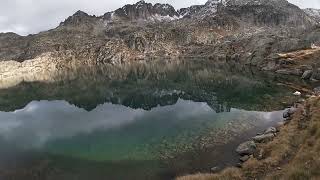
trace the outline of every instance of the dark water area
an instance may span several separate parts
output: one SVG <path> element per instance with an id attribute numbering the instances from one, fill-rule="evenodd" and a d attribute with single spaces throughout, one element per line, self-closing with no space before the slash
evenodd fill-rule
<path id="1" fill-rule="evenodd" d="M 266 128 L 282 120 L 282 113 L 288 103 L 296 98 L 291 96 L 294 91 L 278 84 L 288 81 L 287 77 L 260 73 L 253 69 L 235 64 L 218 64 L 211 61 L 199 60 L 190 60 L 186 61 L 164 61 L 142 62 L 118 66 L 105 66 L 97 68 L 85 68 L 59 75 L 55 83 L 37 82 L 26 82 L 10 88 L 0 90 L 0 179 L 48 180 L 124 179 L 171 179 L 179 175 L 200 172 L 209 172 L 213 166 L 223 167 L 233 165 L 239 161 L 235 149 L 238 144 Z M 290 79 L 299 83 L 304 83 L 299 80 Z"/>

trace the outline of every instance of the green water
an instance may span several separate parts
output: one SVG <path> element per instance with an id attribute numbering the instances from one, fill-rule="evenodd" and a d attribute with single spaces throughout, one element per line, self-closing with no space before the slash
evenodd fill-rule
<path id="1" fill-rule="evenodd" d="M 252 69 L 234 64 L 230 65 L 221 65 L 210 61 L 166 61 L 147 62 L 120 66 L 105 66 L 94 69 L 84 69 L 58 76 L 55 83 L 36 82 L 22 83 L 14 87 L 0 90 L 0 143 L 3 148 L 0 152 L 0 177 L 20 179 L 118 179 L 169 179 L 182 174 L 200 171 L 206 172 L 216 165 L 230 165 L 238 160 L 233 148 L 242 140 L 282 119 L 283 101 L 292 96 L 292 91 L 278 84 L 287 81 L 285 77 L 259 73 Z"/>

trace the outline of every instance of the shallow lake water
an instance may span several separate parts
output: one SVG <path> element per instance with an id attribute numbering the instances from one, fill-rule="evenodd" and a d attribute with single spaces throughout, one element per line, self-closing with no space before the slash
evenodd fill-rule
<path id="1" fill-rule="evenodd" d="M 57 179 L 61 180 L 104 179 L 171 179 L 179 175 L 198 172 L 209 172 L 211 167 L 217 166 L 222 167 L 236 164 L 238 156 L 234 151 L 239 143 L 260 131 L 282 120 L 282 113 L 285 106 L 283 101 L 292 95 L 292 90 L 279 85 L 286 78 L 259 73 L 247 67 L 241 67 L 236 64 L 222 65 L 206 60 L 188 60 L 184 61 L 165 61 L 143 62 L 119 66 L 105 66 L 94 69 L 84 69 L 59 75 L 55 83 L 37 82 L 26 82 L 10 88 L 0 89 L 0 179 L 10 178 L 15 179 Z"/>

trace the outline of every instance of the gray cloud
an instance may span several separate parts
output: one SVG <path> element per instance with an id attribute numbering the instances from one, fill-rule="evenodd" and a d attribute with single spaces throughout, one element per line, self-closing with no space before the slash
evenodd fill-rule
<path id="1" fill-rule="evenodd" d="M 1 0 L 0 13 L 0 32 L 14 32 L 22 35 L 26 35 L 30 33 L 37 33 L 41 31 L 56 27 L 63 20 L 78 10 L 82 10 L 90 14 L 101 15 L 106 12 L 114 10 L 124 5 L 136 2 L 138 0 L 89 0 L 49 0 Z M 188 6 L 196 4 L 204 4 L 207 0 L 146 0 L 149 2 L 155 3 L 156 2 L 172 4 L 175 8 L 189 7 Z M 310 7 L 320 9 L 320 0 L 308 0 L 307 2 L 304 0 L 288 0 L 303 8 Z"/>

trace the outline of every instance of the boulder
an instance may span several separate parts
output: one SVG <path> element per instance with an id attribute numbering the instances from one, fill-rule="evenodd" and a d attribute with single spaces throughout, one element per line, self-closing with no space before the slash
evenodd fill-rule
<path id="1" fill-rule="evenodd" d="M 306 70 L 303 74 L 301 78 L 305 80 L 306 80 L 310 79 L 313 73 L 313 71 L 311 70 Z"/>
<path id="2" fill-rule="evenodd" d="M 268 134 L 273 133 L 273 134 L 278 132 L 276 128 L 274 127 L 269 127 L 269 128 L 265 130 L 264 134 Z"/>
<path id="3" fill-rule="evenodd" d="M 248 141 L 246 142 L 245 142 L 241 144 L 237 147 L 236 152 L 241 155 L 249 155 L 253 154 L 256 150 L 257 147 L 254 141 Z"/>
<path id="4" fill-rule="evenodd" d="M 288 108 L 290 109 L 286 109 L 283 114 L 283 118 L 288 118 L 292 116 L 290 115 L 293 115 L 295 113 L 296 109 L 294 108 Z"/>
<path id="5" fill-rule="evenodd" d="M 259 143 L 266 143 L 272 141 L 275 136 L 273 133 L 268 133 L 270 134 L 266 134 L 260 135 L 253 137 L 254 142 Z"/>

